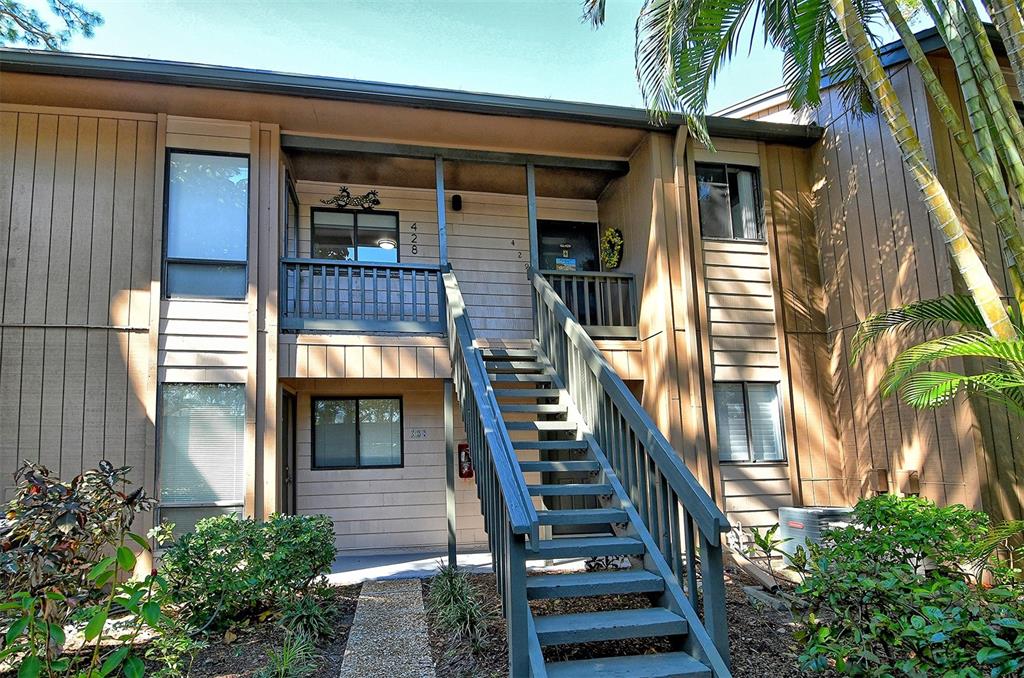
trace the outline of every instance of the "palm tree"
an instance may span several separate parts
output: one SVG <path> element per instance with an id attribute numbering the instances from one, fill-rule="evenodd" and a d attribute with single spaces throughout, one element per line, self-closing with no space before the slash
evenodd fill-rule
<path id="1" fill-rule="evenodd" d="M 841 83 L 841 92 L 847 104 L 873 105 L 898 144 L 905 165 L 943 238 L 988 333 L 999 340 L 1015 340 L 1018 334 L 998 290 L 966 232 L 961 219 L 928 158 L 877 55 L 867 28 L 875 17 L 862 14 L 863 6 L 840 0 L 646 0 L 636 24 L 636 70 L 644 99 L 656 118 L 676 109 L 687 116 L 691 132 L 703 143 L 710 143 L 703 121 L 709 89 L 721 66 L 728 61 L 739 47 L 748 20 L 759 21 L 767 41 L 785 53 L 785 75 L 792 104 L 797 107 L 820 105 L 820 84 L 826 71 Z M 604 22 L 606 0 L 584 0 L 584 16 L 596 26 Z M 986 169 L 994 181 L 995 173 Z"/>

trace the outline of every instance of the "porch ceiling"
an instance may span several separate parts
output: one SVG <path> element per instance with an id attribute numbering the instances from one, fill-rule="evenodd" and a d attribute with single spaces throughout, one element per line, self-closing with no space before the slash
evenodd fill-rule
<path id="1" fill-rule="evenodd" d="M 290 151 L 288 155 L 296 179 L 343 184 L 363 184 L 431 189 L 435 188 L 435 166 L 433 160 L 358 153 L 331 153 L 307 151 Z M 472 191 L 522 195 L 526 193 L 525 170 L 523 166 L 450 160 L 445 162 L 445 187 L 447 191 Z M 540 166 L 536 168 L 536 191 L 538 196 L 583 199 L 597 199 L 604 187 L 621 172 L 586 169 L 546 167 Z"/>

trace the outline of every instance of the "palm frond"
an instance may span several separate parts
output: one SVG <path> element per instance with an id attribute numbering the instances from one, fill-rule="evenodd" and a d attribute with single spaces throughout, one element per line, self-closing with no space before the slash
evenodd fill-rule
<path id="1" fill-rule="evenodd" d="M 931 371 L 913 373 L 903 381 L 899 394 L 905 403 L 917 409 L 931 409 L 951 402 L 956 396 L 961 394 L 982 396 L 998 402 L 1024 417 L 1024 380 L 1015 375 L 1003 372 L 992 372 L 975 375 L 965 375 L 949 372 Z"/>
<path id="2" fill-rule="evenodd" d="M 941 324 L 952 323 L 965 330 L 984 330 L 986 326 L 982 315 L 971 297 L 967 295 L 948 295 L 937 298 L 922 300 L 882 312 L 870 315 L 861 322 L 851 342 L 851 361 L 856 360 L 865 349 L 886 334 L 899 330 L 911 331 L 920 329 L 927 330 Z"/>
<path id="3" fill-rule="evenodd" d="M 582 20 L 591 24 L 593 28 L 599 28 L 605 23 L 606 4 L 606 0 L 583 0 L 583 11 Z"/>
<path id="4" fill-rule="evenodd" d="M 1024 374 L 1024 340 L 1007 341 L 998 339 L 982 332 L 965 332 L 932 339 L 910 347 L 899 353 L 886 368 L 881 381 L 881 388 L 884 395 L 889 395 L 899 389 L 906 379 L 920 367 L 938 360 L 957 357 L 989 358 L 1009 363 L 1007 373 L 1017 373 Z"/>

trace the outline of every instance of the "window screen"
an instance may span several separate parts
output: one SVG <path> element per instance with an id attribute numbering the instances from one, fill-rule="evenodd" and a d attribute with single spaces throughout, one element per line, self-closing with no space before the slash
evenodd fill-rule
<path id="1" fill-rule="evenodd" d="M 240 510 L 244 496 L 245 387 L 241 384 L 162 384 L 160 409 L 161 429 L 159 467 L 159 494 L 161 518 L 175 522 L 179 530 L 188 530 L 201 517 Z"/>
<path id="2" fill-rule="evenodd" d="M 377 263 L 397 263 L 399 259 L 398 253 L 399 237 L 399 219 L 396 213 L 370 212 L 356 212 L 314 208 L 312 214 L 312 257 L 316 258 Z"/>
<path id="3" fill-rule="evenodd" d="M 312 402 L 313 436 L 313 467 L 319 469 L 374 467 L 396 467 L 402 465 L 402 432 L 401 401 L 397 398 L 315 398 Z"/>
<path id="4" fill-rule="evenodd" d="M 696 168 L 699 210 L 702 235 L 708 238 L 764 240 L 761 215 L 759 178 L 756 168 L 739 167 L 721 164 L 697 164 Z"/>
<path id="5" fill-rule="evenodd" d="M 781 411 L 778 396 L 778 385 L 774 383 L 740 382 L 715 382 L 714 387 L 715 410 L 718 438 L 719 458 L 723 461 L 751 461 L 760 462 L 781 461 L 785 459 L 781 422 Z"/>
<path id="6" fill-rule="evenodd" d="M 246 295 L 247 277 L 246 268 L 248 244 L 248 157 L 176 152 L 169 152 L 167 174 L 167 216 L 165 289 L 167 296 L 228 298 L 241 299 Z"/>

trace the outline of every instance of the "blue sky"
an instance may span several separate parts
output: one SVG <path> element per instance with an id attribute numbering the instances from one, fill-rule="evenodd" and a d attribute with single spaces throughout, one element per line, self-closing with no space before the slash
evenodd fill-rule
<path id="1" fill-rule="evenodd" d="M 265 0 L 84 0 L 86 5 L 100 12 L 106 21 L 92 39 L 76 38 L 70 47 L 74 51 L 166 59 L 480 91 L 631 106 L 643 106 L 633 71 L 633 28 L 642 0 L 609 0 L 607 24 L 597 32 L 580 21 L 581 3 L 577 0 L 335 0 L 331 1 Z M 756 45 L 754 54 L 721 74 L 709 105 L 712 111 L 781 84 L 781 57 Z"/>

